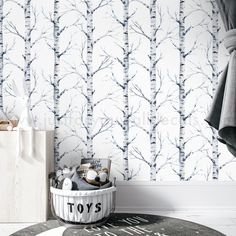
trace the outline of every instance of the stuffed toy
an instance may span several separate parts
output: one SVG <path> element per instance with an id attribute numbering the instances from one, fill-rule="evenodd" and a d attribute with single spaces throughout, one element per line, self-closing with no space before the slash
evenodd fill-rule
<path id="1" fill-rule="evenodd" d="M 63 177 L 66 178 L 70 178 L 71 180 L 71 178 L 79 167 L 73 166 L 75 167 L 70 167 L 70 168 L 66 166 L 65 165 L 62 171 Z"/>
<path id="2" fill-rule="evenodd" d="M 64 178 L 63 175 L 63 171 L 60 167 L 56 172 L 55 179 L 55 187 L 58 188 L 62 189 L 62 182 Z"/>
<path id="3" fill-rule="evenodd" d="M 62 185 L 62 189 L 65 190 L 72 190 L 72 182 L 70 178 L 65 178 Z"/>
<path id="4" fill-rule="evenodd" d="M 60 189 L 67 190 L 96 190 L 100 188 L 103 189 L 111 186 L 111 182 L 109 182 L 108 177 L 108 172 L 109 172 L 107 168 L 104 168 L 98 171 L 95 170 L 94 166 L 90 166 L 90 167 L 86 172 L 82 171 L 81 172 L 80 166 L 76 166 L 72 168 L 70 167 L 64 166 L 64 168 L 59 168 L 56 173 L 55 182 L 55 187 Z"/>
<path id="5" fill-rule="evenodd" d="M 76 167 L 71 168 L 70 166 L 70 168 L 66 166 L 65 165 L 63 169 L 59 167 L 57 171 L 56 172 L 56 176 L 55 180 L 56 186 L 54 186 L 60 189 L 63 189 L 63 184 L 65 179 L 67 178 L 71 179 L 74 174 L 76 171 Z"/>
<path id="6" fill-rule="evenodd" d="M 101 185 L 105 185 L 103 184 L 107 183 L 108 179 L 108 172 L 109 172 L 107 168 L 105 168 L 101 169 L 98 173 L 98 177 L 99 175 Z"/>
<path id="7" fill-rule="evenodd" d="M 72 177 L 71 179 L 72 183 L 72 190 L 96 190 L 100 188 L 97 186 L 92 185 L 88 183 L 83 179 L 82 179 L 77 171 L 76 171 Z"/>
<path id="8" fill-rule="evenodd" d="M 85 178 L 86 182 L 88 182 L 90 184 L 97 186 L 101 186 L 105 184 L 106 182 L 107 184 L 108 178 L 108 169 L 106 168 L 104 168 L 98 172 L 92 168 L 90 168 L 87 172 Z"/>

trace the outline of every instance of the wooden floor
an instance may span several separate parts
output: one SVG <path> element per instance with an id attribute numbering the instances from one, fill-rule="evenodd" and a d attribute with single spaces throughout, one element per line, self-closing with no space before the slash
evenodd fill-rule
<path id="1" fill-rule="evenodd" d="M 193 212 L 156 212 L 155 214 L 178 218 L 198 223 L 210 227 L 219 231 L 223 233 L 228 236 L 236 236 L 236 212 L 232 212 L 228 213 L 226 212 L 222 213 L 213 212 L 209 213 Z M 8 236 L 16 231 L 31 225 L 34 223 L 15 223 L 13 224 L 0 224 L 0 236 Z M 57 236 L 61 236 L 64 230 L 62 227 L 59 229 L 54 230 L 49 234 L 50 233 L 45 234 L 41 234 L 41 236 L 50 236 L 48 235 Z M 150 213 L 154 214 L 153 212 L 144 212 L 146 213 Z"/>

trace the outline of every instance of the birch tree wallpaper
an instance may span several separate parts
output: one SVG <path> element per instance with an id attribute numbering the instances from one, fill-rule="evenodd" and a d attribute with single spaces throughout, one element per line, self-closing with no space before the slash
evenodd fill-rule
<path id="1" fill-rule="evenodd" d="M 16 83 L 18 87 L 27 89 L 31 104 L 31 109 L 38 129 L 55 130 L 54 147 L 56 168 L 66 165 L 73 166 L 82 158 L 112 158 L 112 173 L 120 180 L 131 181 L 139 180 L 156 181 L 187 181 L 236 180 L 236 159 L 218 142 L 216 130 L 210 128 L 204 120 L 207 114 L 217 87 L 221 72 L 226 64 L 228 56 L 223 43 L 224 31 L 215 0 L 60 0 L 42 1 L 30 0 L 0 0 L 0 108 L 8 117 L 19 116 L 22 106 L 12 90 L 12 84 Z"/>

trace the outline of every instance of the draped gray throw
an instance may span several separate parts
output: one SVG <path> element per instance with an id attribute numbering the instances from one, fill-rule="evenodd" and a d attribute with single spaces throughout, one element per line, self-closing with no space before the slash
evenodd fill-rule
<path id="1" fill-rule="evenodd" d="M 216 0 L 226 30 L 226 35 L 224 39 L 224 44 L 226 48 L 230 54 L 230 59 L 219 80 L 219 84 L 212 103 L 211 109 L 206 119 L 207 122 L 213 127 L 218 130 L 219 140 L 227 145 L 228 150 L 236 157 L 236 0 Z"/>

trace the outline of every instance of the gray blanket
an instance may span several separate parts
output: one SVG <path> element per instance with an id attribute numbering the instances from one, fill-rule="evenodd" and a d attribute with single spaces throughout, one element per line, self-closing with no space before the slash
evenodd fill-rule
<path id="1" fill-rule="evenodd" d="M 214 97 L 212 106 L 209 114 L 205 120 L 213 127 L 218 130 L 219 140 L 227 145 L 230 152 L 236 157 L 236 0 L 216 0 L 226 31 L 226 36 L 224 42 L 226 48 L 230 54 L 229 62 L 222 74 L 219 83 L 218 88 Z"/>
<path id="2" fill-rule="evenodd" d="M 230 152 L 236 157 L 236 29 L 227 31 L 224 42 L 225 46 L 230 53 L 230 57 L 229 62 L 227 66 L 223 72 L 219 81 L 219 85 L 212 104 L 211 110 L 206 120 L 209 124 L 218 130 L 219 138 L 220 141 L 226 144 Z"/>

